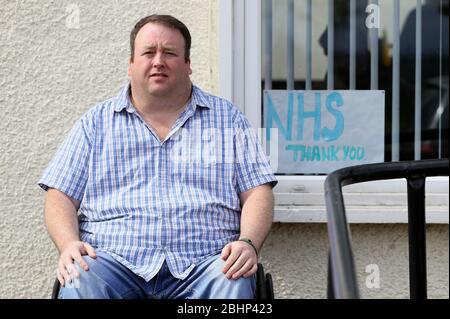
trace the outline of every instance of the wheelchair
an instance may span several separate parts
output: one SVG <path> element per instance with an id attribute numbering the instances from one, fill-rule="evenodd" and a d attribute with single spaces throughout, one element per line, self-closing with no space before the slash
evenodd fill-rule
<path id="1" fill-rule="evenodd" d="M 274 299 L 273 282 L 272 277 L 270 273 L 265 273 L 262 263 L 258 263 L 258 266 L 256 275 L 256 279 L 255 300 L 270 300 Z M 51 297 L 53 299 L 58 299 L 58 296 L 60 288 L 60 284 L 57 278 L 53 285 Z"/>

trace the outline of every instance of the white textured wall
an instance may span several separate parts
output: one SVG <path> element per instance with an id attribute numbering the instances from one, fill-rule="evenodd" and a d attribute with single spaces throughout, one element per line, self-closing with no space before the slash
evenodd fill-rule
<path id="1" fill-rule="evenodd" d="M 151 13 L 168 13 L 179 17 L 190 28 L 193 38 L 192 57 L 193 81 L 213 93 L 218 93 L 218 0 L 170 0 L 100 1 L 0 0 L 0 108 L 1 112 L 0 131 L 0 270 L 0 298 L 48 298 L 52 287 L 57 253 L 46 232 L 43 220 L 43 193 L 36 184 L 43 170 L 73 124 L 85 111 L 97 103 L 116 94 L 121 85 L 126 81 L 126 68 L 129 51 L 129 32 L 138 18 Z M 327 239 L 325 224 L 275 224 L 262 253 L 262 262 L 274 277 L 275 293 L 278 298 L 325 298 Z M 364 269 L 367 264 L 379 264 L 381 281 L 380 289 L 362 289 L 363 296 L 395 298 L 407 297 L 407 249 L 405 225 L 352 225 L 355 252 L 361 284 L 365 279 Z M 429 281 L 430 297 L 448 298 L 448 224 L 428 227 Z M 79 28 L 71 28 L 76 7 L 79 9 Z"/>
<path id="2" fill-rule="evenodd" d="M 274 281 L 275 298 L 312 298 L 317 299 L 326 298 L 327 259 L 328 247 L 327 229 L 325 224 L 282 224 L 276 223 L 273 227 L 261 253 L 261 259 L 267 272 L 271 273 Z M 408 229 L 406 224 L 351 224 L 352 245 L 354 254 L 360 292 L 363 298 L 409 298 L 408 237 Z M 449 298 L 449 238 L 448 225 L 427 225 L 427 244 L 428 298 Z M 380 283 L 379 288 L 367 288 L 366 280 L 370 274 L 365 272 L 368 265 L 378 265 Z"/>

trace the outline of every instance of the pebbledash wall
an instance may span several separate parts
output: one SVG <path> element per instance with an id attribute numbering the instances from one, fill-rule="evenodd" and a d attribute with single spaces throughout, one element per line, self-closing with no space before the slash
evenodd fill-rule
<path id="1" fill-rule="evenodd" d="M 169 13 L 184 21 L 190 29 L 193 37 L 192 56 L 193 82 L 212 93 L 219 94 L 219 0 L 138 0 L 132 1 L 102 0 L 93 2 L 88 0 L 70 1 L 18 1 L 0 0 L 0 107 L 2 111 L 0 126 L 0 213 L 2 217 L 0 221 L 0 298 L 49 298 L 55 275 L 57 252 L 46 231 L 43 219 L 44 193 L 36 184 L 45 167 L 76 120 L 86 111 L 97 103 L 116 94 L 122 85 L 127 82 L 126 70 L 129 53 L 129 31 L 139 18 L 152 13 Z M 325 223 L 275 223 L 261 254 L 261 260 L 273 277 L 276 298 L 326 298 L 327 232 Z M 352 224 L 351 229 L 357 269 L 362 295 L 368 298 L 408 298 L 407 226 L 403 224 Z M 449 247 L 448 224 L 427 226 L 428 280 L 429 298 L 449 298 Z M 380 282 L 373 281 L 371 265 L 376 265 Z"/>

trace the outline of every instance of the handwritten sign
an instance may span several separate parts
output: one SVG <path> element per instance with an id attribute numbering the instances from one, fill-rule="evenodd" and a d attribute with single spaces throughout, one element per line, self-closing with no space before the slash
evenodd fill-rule
<path id="1" fill-rule="evenodd" d="M 384 123 L 385 119 L 384 100 L 384 91 L 300 91 L 266 90 L 264 94 L 264 120 L 266 136 L 266 146 L 272 162 L 276 159 L 276 172 L 289 174 L 302 173 L 329 173 L 339 168 L 350 166 L 384 161 Z"/>

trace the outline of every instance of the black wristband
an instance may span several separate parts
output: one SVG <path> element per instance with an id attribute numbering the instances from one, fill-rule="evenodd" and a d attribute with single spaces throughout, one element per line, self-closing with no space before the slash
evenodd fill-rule
<path id="1" fill-rule="evenodd" d="M 257 249 L 251 240 L 247 238 L 242 237 L 237 241 L 241 241 L 245 242 L 251 246 L 252 246 L 257 256 L 258 256 L 258 251 Z"/>

